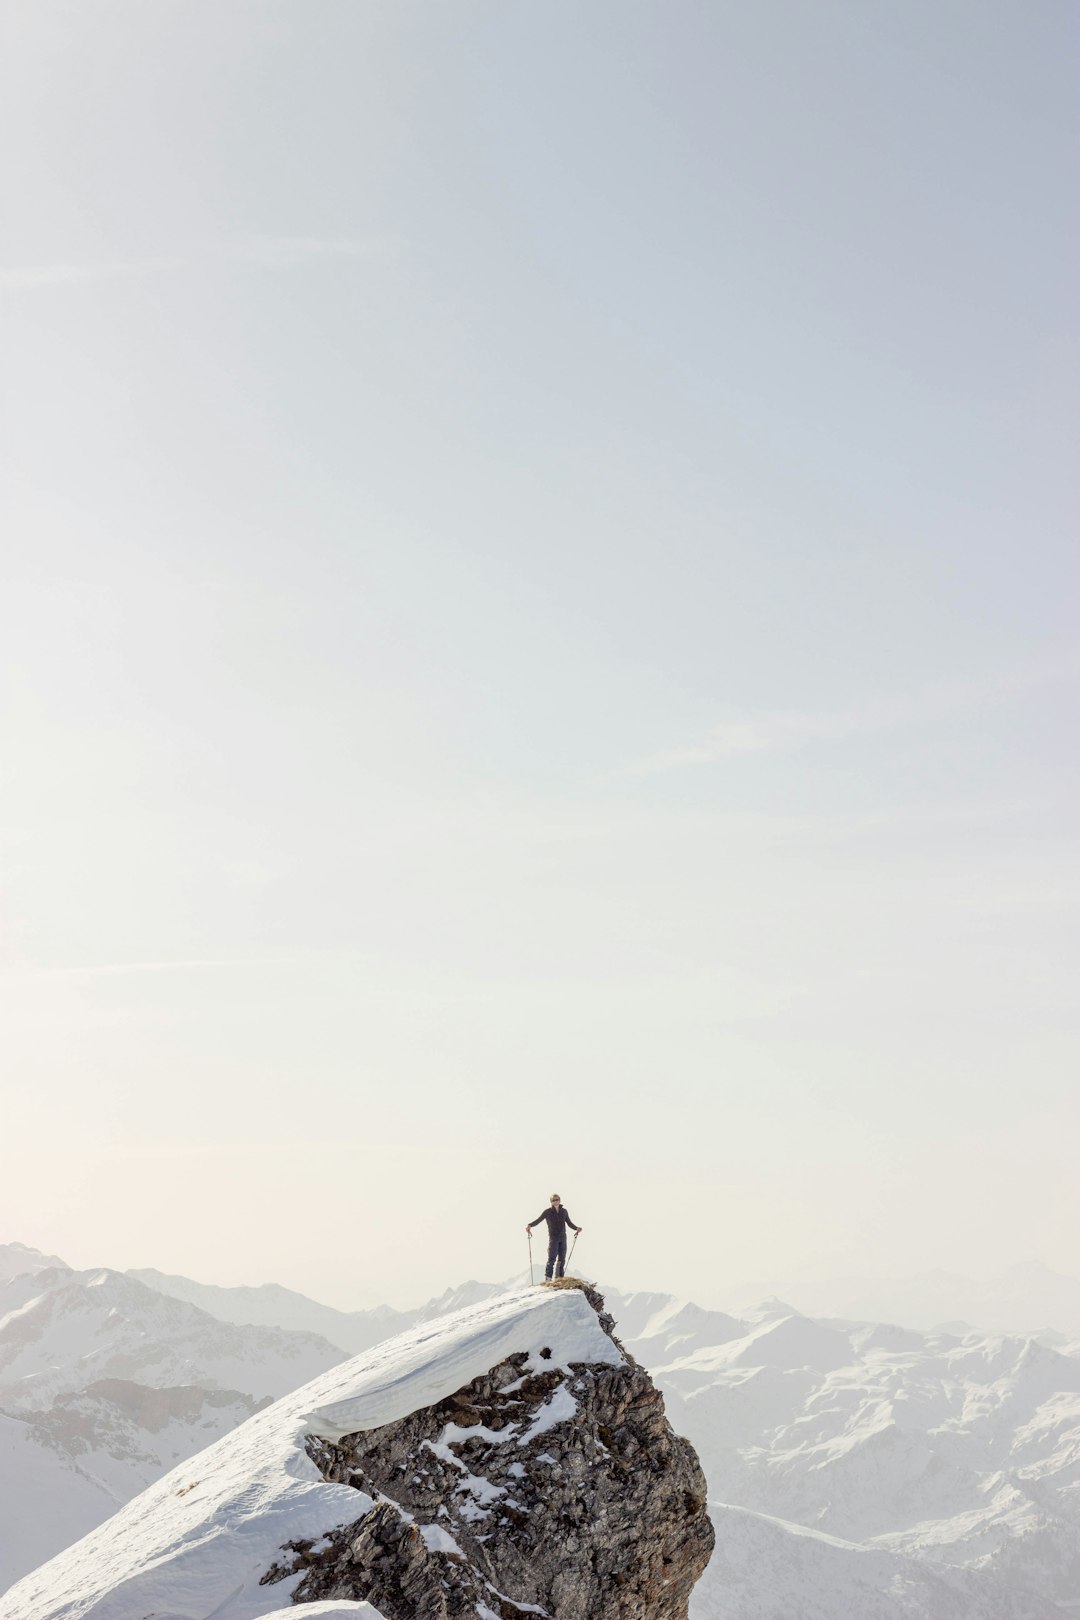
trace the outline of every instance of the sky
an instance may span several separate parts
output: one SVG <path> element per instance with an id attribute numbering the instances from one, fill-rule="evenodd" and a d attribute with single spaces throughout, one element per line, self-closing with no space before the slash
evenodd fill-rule
<path id="1" fill-rule="evenodd" d="M 584 1230 L 578 1257 L 590 1276 L 712 1300 L 746 1277 L 996 1270 L 1029 1257 L 1077 1273 L 1078 941 L 1075 195 L 1077 14 L 1065 0 L 588 1 L 544 7 L 513 0 L 35 0 L 0 17 L 0 304 L 4 464 L 0 596 L 0 1233 L 86 1265 L 152 1266 L 222 1283 L 280 1281 L 342 1306 L 413 1303 L 467 1277 L 504 1278 L 527 1262 L 524 1227 L 556 1189 Z"/>

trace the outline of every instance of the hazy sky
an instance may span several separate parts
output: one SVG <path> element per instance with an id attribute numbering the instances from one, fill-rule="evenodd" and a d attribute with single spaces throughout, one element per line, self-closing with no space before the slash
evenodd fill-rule
<path id="1" fill-rule="evenodd" d="M 557 1188 L 586 1230 L 579 1256 L 593 1276 L 708 1297 L 744 1277 L 819 1271 L 991 1270 L 1029 1255 L 1080 1270 L 1076 566 L 1075 7 L 1069 0 L 586 0 L 549 6 L 510 0 L 13 0 L 3 10 L 0 81 L 4 449 L 0 847 L 3 899 L 0 1232 L 84 1264 L 155 1265 L 219 1282 L 282 1280 L 343 1305 L 416 1299 L 468 1276 L 502 1277 L 526 1262 L 523 1225 Z"/>

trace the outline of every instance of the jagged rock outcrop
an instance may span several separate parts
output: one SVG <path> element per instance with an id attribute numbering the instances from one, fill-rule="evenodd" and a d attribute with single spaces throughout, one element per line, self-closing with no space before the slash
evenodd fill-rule
<path id="1" fill-rule="evenodd" d="M 329 1441 L 311 1436 L 307 1452 L 326 1481 L 353 1486 L 375 1500 L 372 1509 L 320 1541 L 292 1543 L 264 1578 L 269 1585 L 300 1574 L 294 1604 L 332 1598 L 367 1599 L 390 1620 L 452 1620 L 479 1615 L 506 1620 L 537 1609 L 556 1620 L 685 1620 L 690 1592 L 713 1551 L 713 1530 L 706 1511 L 706 1483 L 692 1446 L 673 1433 L 650 1376 L 623 1351 L 626 1361 L 614 1366 L 580 1363 L 548 1371 L 529 1370 L 525 1353 L 511 1355 L 457 1392 L 396 1422 Z M 614 1338 L 601 1296 L 584 1289 L 606 1332 Z"/>

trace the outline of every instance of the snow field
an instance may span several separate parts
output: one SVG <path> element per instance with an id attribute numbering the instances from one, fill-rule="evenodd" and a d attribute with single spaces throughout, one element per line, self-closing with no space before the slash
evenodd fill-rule
<path id="1" fill-rule="evenodd" d="M 302 1610 L 303 1620 L 384 1620 L 382 1613 L 366 1602 L 354 1602 L 346 1600 L 331 1600 L 304 1605 Z M 275 1610 L 264 1620 L 298 1620 L 298 1609 L 291 1606 L 286 1609 Z"/>

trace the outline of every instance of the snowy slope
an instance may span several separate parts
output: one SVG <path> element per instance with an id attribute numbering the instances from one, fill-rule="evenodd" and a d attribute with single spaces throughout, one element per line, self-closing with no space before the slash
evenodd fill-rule
<path id="1" fill-rule="evenodd" d="M 710 1513 L 718 1535 L 713 1561 L 692 1596 L 691 1620 L 861 1620 L 1015 1620 L 1033 1612 L 992 1577 L 973 1572 L 952 1580 L 890 1550 L 843 1540 L 782 1519 L 710 1500 Z"/>
<path id="2" fill-rule="evenodd" d="M 660 1364 L 687 1350 L 705 1345 L 714 1345 L 742 1337 L 746 1328 L 741 1321 L 723 1312 L 706 1310 L 692 1302 L 678 1299 L 666 1294 L 644 1293 L 621 1294 L 610 1289 L 605 1296 L 619 1324 L 620 1336 L 625 1340 L 632 1339 L 637 1347 L 634 1353 L 645 1365 Z"/>
<path id="3" fill-rule="evenodd" d="M 0 1285 L 0 1498 L 4 1527 L 0 1539 L 0 1590 L 100 1522 L 169 1468 L 244 1421 L 261 1404 L 344 1359 L 338 1348 L 311 1335 L 223 1324 L 188 1305 L 168 1299 L 121 1274 L 103 1270 L 81 1273 L 53 1267 L 24 1272 Z"/>
<path id="4" fill-rule="evenodd" d="M 400 1332 L 415 1322 L 418 1312 L 399 1312 L 388 1306 L 350 1312 L 337 1310 L 277 1284 L 227 1287 L 201 1283 L 186 1277 L 145 1268 L 128 1271 L 126 1275 L 165 1295 L 193 1304 L 216 1319 L 241 1325 L 279 1327 L 290 1331 L 316 1334 L 343 1348 L 344 1352 L 355 1354 Z"/>
<path id="5" fill-rule="evenodd" d="M 331 1600 L 322 1602 L 304 1605 L 304 1620 L 385 1620 L 381 1613 L 367 1602 L 354 1602 L 347 1600 Z M 264 1620 L 297 1620 L 297 1610 L 291 1606 L 286 1609 L 275 1610 Z"/>
<path id="6" fill-rule="evenodd" d="M 0 1494 L 4 1528 L 0 1538 L 0 1591 L 110 1516 L 136 1493 L 188 1455 L 230 1431 L 252 1414 L 256 1403 L 235 1392 L 209 1392 L 196 1388 L 152 1390 L 118 1381 L 105 1381 L 79 1393 L 60 1398 L 47 1412 L 23 1418 L 0 1415 Z"/>
<path id="7" fill-rule="evenodd" d="M 48 1255 L 20 1243 L 0 1244 L 0 1282 L 5 1282 L 16 1277 L 55 1268 L 60 1269 L 67 1269 L 64 1262 L 55 1256 Z"/>
<path id="8" fill-rule="evenodd" d="M 375 1428 L 442 1399 L 511 1354 L 525 1353 L 535 1368 L 548 1370 L 575 1362 L 618 1364 L 619 1354 L 581 1293 L 524 1289 L 420 1327 L 325 1374 L 251 1418 L 238 1429 L 149 1488 L 103 1526 L 29 1576 L 0 1599 L 0 1620 L 128 1620 L 146 1615 L 250 1620 L 279 1611 L 291 1588 L 258 1584 L 286 1541 L 319 1539 L 339 1524 L 353 1522 L 371 1503 L 360 1491 L 324 1482 L 303 1447 L 306 1433 L 329 1436 Z"/>
<path id="9" fill-rule="evenodd" d="M 117 1503 L 100 1483 L 57 1455 L 25 1421 L 0 1415 L 0 1502 L 3 1508 L 3 1527 L 0 1531 L 0 1590 L 52 1555 L 58 1548 L 84 1534 L 116 1509 Z"/>
<path id="10" fill-rule="evenodd" d="M 291 1334 L 275 1328 L 246 1328 L 219 1322 L 197 1308 L 166 1297 L 123 1274 L 106 1269 L 84 1272 L 50 1269 L 0 1285 L 0 1410 L 23 1412 L 40 1409 L 58 1396 L 108 1376 L 155 1385 L 198 1384 L 201 1388 L 240 1390 L 257 1398 L 280 1395 L 343 1358 L 335 1345 L 309 1334 Z"/>
<path id="11" fill-rule="evenodd" d="M 1080 1614 L 1080 1361 L 1025 1338 L 926 1335 L 890 1326 L 813 1321 L 774 1305 L 736 1337 L 709 1344 L 707 1331 L 666 1362 L 649 1355 L 660 1336 L 627 1339 L 627 1347 L 647 1364 L 666 1397 L 672 1424 L 694 1442 L 710 1482 L 710 1503 L 736 1522 L 726 1532 L 715 1511 L 719 1550 L 694 1594 L 691 1611 L 696 1620 L 758 1620 L 783 1613 L 797 1590 L 801 1616 L 851 1614 L 950 1620 L 969 1614 L 983 1620 L 1046 1620 L 1050 1614 Z M 847 1608 L 830 1606 L 848 1582 Z"/>

